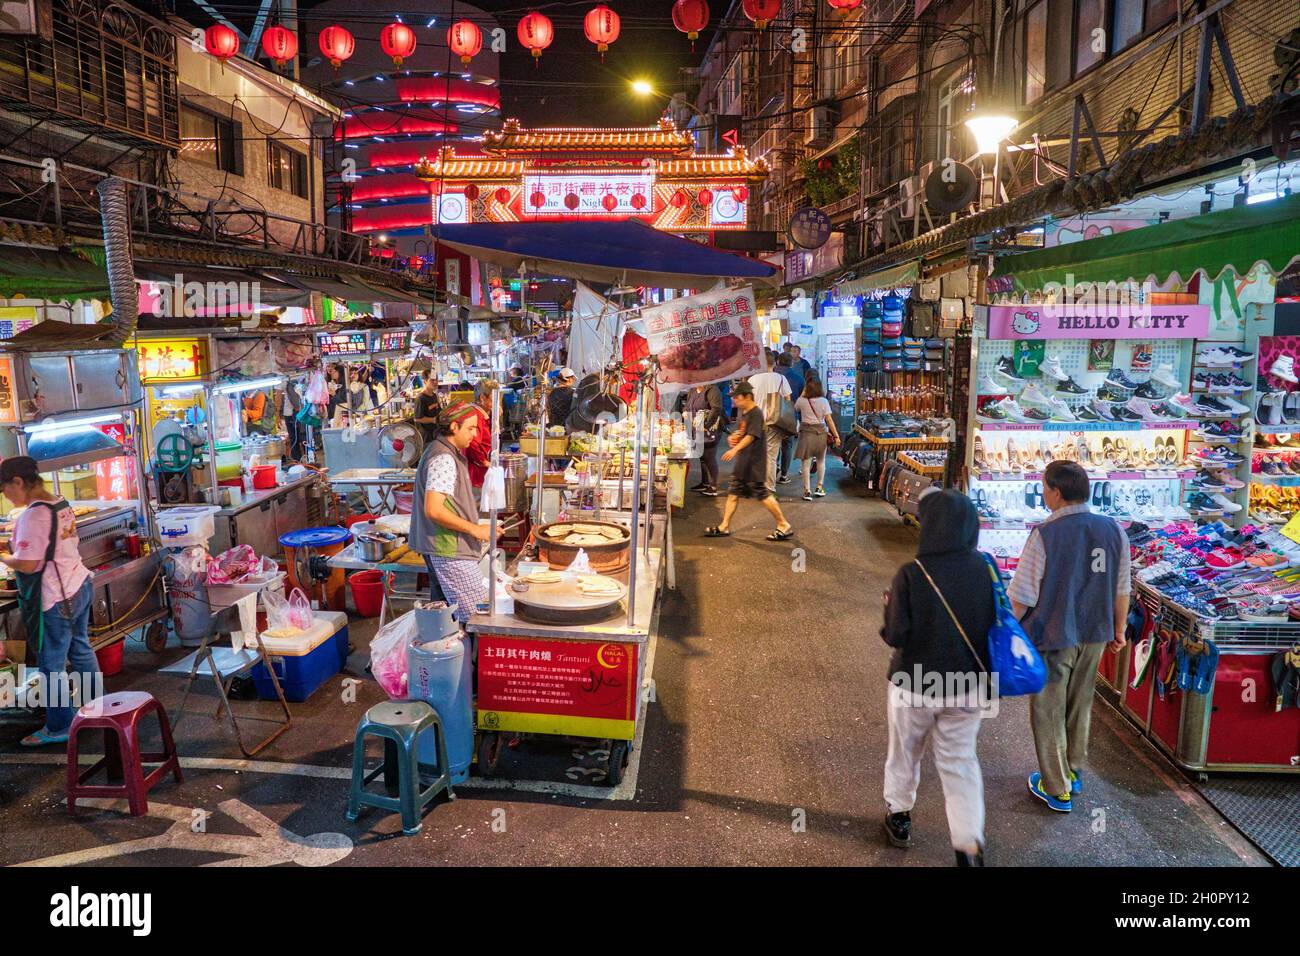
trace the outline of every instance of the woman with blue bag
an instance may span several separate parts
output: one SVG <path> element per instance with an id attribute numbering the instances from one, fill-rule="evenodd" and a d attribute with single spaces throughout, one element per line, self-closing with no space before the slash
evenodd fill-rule
<path id="1" fill-rule="evenodd" d="M 945 797 L 950 836 L 959 866 L 983 866 L 984 798 L 976 741 L 983 717 L 995 715 L 988 636 L 998 621 L 998 604 L 985 557 L 977 549 L 979 516 L 970 498 L 954 490 L 925 491 L 919 502 L 920 535 L 917 558 L 899 570 L 887 595 L 882 639 L 894 650 L 890 677 L 888 754 L 885 770 L 884 793 L 887 810 L 884 828 L 891 845 L 908 848 L 911 842 L 911 814 L 919 785 L 921 758 L 931 742 Z"/>

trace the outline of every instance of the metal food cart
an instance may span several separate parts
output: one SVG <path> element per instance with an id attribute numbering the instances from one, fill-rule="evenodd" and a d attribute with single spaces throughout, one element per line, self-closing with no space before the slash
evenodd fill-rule
<path id="1" fill-rule="evenodd" d="M 0 414 L 0 424 L 7 425 L 4 454 L 30 454 L 50 481 L 53 493 L 63 496 L 74 509 L 83 563 L 91 570 L 93 590 L 90 625 L 91 646 L 98 651 L 124 640 L 125 636 L 144 627 L 150 648 L 160 647 L 167 637 L 163 618 L 169 613 L 160 573 L 160 550 L 146 551 L 143 541 L 153 536 L 142 456 L 142 439 L 137 410 L 142 394 L 135 352 L 129 348 L 46 352 L 16 352 L 0 358 L 11 394 Z"/>

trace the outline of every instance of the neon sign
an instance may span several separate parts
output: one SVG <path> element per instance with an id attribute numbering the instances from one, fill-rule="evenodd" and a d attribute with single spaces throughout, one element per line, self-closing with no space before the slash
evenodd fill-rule
<path id="1" fill-rule="evenodd" d="M 653 175 L 592 173 L 576 175 L 529 174 L 524 177 L 523 208 L 527 215 L 544 216 L 580 215 L 625 217 L 651 214 L 654 206 L 654 179 Z M 534 204 L 537 197 L 542 199 L 541 205 Z M 614 200 L 606 205 L 608 195 Z"/>

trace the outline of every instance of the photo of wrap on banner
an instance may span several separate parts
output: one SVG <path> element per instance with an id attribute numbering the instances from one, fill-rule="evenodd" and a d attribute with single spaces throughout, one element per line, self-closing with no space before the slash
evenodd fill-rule
<path id="1" fill-rule="evenodd" d="M 766 361 L 758 327 L 753 288 L 748 286 L 734 289 L 719 289 L 645 308 L 641 312 L 651 353 L 659 362 L 658 382 L 664 385 L 694 386 L 749 376 L 766 370 Z"/>

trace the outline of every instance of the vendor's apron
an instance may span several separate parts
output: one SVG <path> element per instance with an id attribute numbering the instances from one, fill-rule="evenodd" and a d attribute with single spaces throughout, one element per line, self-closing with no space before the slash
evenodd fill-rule
<path id="1" fill-rule="evenodd" d="M 34 643 L 37 653 L 41 650 L 44 630 L 42 582 L 44 570 L 34 573 L 15 572 L 17 583 L 17 595 L 21 617 L 27 634 L 28 641 Z M 44 567 L 51 569 L 57 542 L 59 519 L 59 512 L 70 507 L 66 501 L 54 503 L 35 501 L 27 507 L 42 506 L 51 509 L 51 531 L 44 557 Z M 65 592 L 64 603 L 67 597 Z"/>

